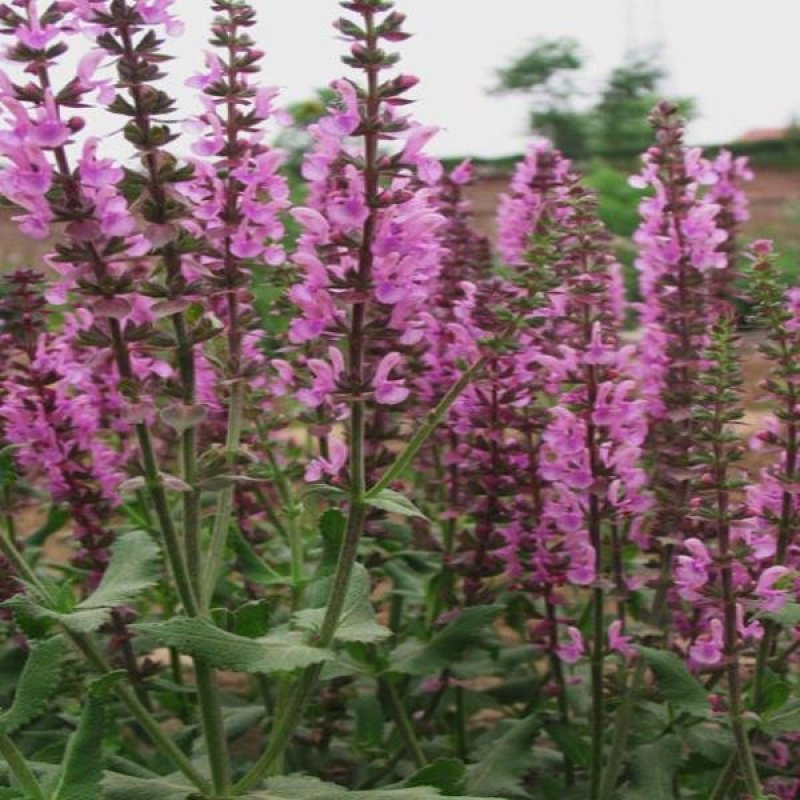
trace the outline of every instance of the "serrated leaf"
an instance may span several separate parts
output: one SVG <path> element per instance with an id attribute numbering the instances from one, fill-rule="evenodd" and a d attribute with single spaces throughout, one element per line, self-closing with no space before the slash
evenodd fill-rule
<path id="1" fill-rule="evenodd" d="M 102 747 L 105 714 L 104 701 L 98 694 L 90 692 L 77 728 L 70 737 L 56 784 L 50 788 L 49 795 L 50 800 L 100 800 L 100 783 L 102 775 Z"/>
<path id="2" fill-rule="evenodd" d="M 439 758 L 421 769 L 405 781 L 405 787 L 428 787 L 437 789 L 445 796 L 450 797 L 460 795 L 466 789 L 466 766 L 461 760 L 453 758 Z"/>
<path id="3" fill-rule="evenodd" d="M 110 612 L 113 608 L 134 602 L 142 591 L 156 584 L 159 578 L 159 550 L 152 538 L 144 531 L 135 531 L 118 538 L 112 547 L 111 558 L 99 586 L 90 596 L 69 610 L 50 608 L 27 594 L 17 594 L 2 604 L 35 620 L 50 620 L 61 624 L 73 632 L 87 633 L 95 631 L 107 621 Z"/>
<path id="4" fill-rule="evenodd" d="M 795 733 L 800 730 L 800 701 L 793 701 L 782 708 L 772 713 L 765 714 L 762 723 L 762 730 L 769 735 L 773 737 L 786 733 Z"/>
<path id="5" fill-rule="evenodd" d="M 177 774 L 161 778 L 149 779 L 107 772 L 103 777 L 101 786 L 103 800 L 184 800 L 194 793 L 194 789 L 181 774 Z"/>
<path id="6" fill-rule="evenodd" d="M 290 776 L 270 779 L 267 790 L 246 795 L 243 800 L 438 800 L 443 796 L 436 788 L 422 787 L 409 787 L 385 788 L 363 791 L 352 791 L 338 785 L 321 781 L 315 778 Z M 457 796 L 455 800 L 488 800 L 488 798 Z"/>
<path id="7" fill-rule="evenodd" d="M 790 627 L 800 624 L 800 603 L 787 603 L 780 611 L 764 614 L 763 616 L 776 622 L 784 626 Z"/>
<path id="8" fill-rule="evenodd" d="M 289 577 L 280 574 L 261 559 L 252 547 L 236 528 L 232 528 L 228 540 L 237 557 L 237 562 L 243 575 L 249 580 L 264 586 L 273 585 L 288 585 L 290 581 Z"/>
<path id="9" fill-rule="evenodd" d="M 374 609 L 370 599 L 371 584 L 368 572 L 362 565 L 357 563 L 354 566 L 348 587 L 342 612 L 334 636 L 336 640 L 347 642 L 373 643 L 391 636 L 391 631 L 377 622 Z M 321 627 L 326 611 L 326 606 L 300 610 L 292 618 L 294 625 L 302 630 L 317 632 Z M 325 579 L 323 583 L 330 586 L 331 579 Z"/>
<path id="10" fill-rule="evenodd" d="M 527 796 L 520 786 L 520 779 L 535 765 L 535 758 L 532 746 L 533 739 L 540 726 L 540 719 L 536 714 L 512 723 L 511 728 L 492 743 L 478 762 L 468 768 L 468 780 L 467 784 L 469 792 L 498 797 L 507 798 Z"/>
<path id="11" fill-rule="evenodd" d="M 332 574 L 336 566 L 346 526 L 346 517 L 337 509 L 329 509 L 320 517 L 319 526 L 323 549 L 317 574 L 321 576 Z"/>
<path id="12" fill-rule="evenodd" d="M 557 746 L 561 753 L 572 762 L 582 767 L 588 767 L 591 759 L 591 751 L 589 743 L 573 726 L 560 722 L 551 722 L 544 726 L 547 733 Z"/>
<path id="13" fill-rule="evenodd" d="M 405 516 L 415 517 L 426 519 L 428 518 L 412 503 L 412 501 L 400 493 L 390 489 L 384 489 L 373 497 L 370 497 L 365 501 L 367 505 L 385 511 Z"/>
<path id="14" fill-rule="evenodd" d="M 6 712 L 0 715 L 0 732 L 10 735 L 34 719 L 44 711 L 48 699 L 58 690 L 60 673 L 65 650 L 64 641 L 59 637 L 53 637 L 35 646 L 28 657 L 19 679 L 12 704 Z"/>
<path id="15" fill-rule="evenodd" d="M 480 644 L 486 640 L 486 630 L 503 609 L 502 605 L 485 605 L 465 608 L 458 616 L 421 648 L 416 647 L 408 651 L 397 651 L 391 665 L 392 671 L 421 676 L 433 674 L 444 668 L 452 665 L 465 650 Z"/>
<path id="16" fill-rule="evenodd" d="M 203 659 L 215 667 L 253 674 L 268 674 L 291 671 L 333 659 L 332 652 L 306 645 L 301 634 L 288 632 L 274 633 L 269 636 L 253 639 L 222 630 L 207 620 L 177 616 L 161 623 L 142 623 L 131 626 L 133 630 L 151 637 L 164 646 L 173 647 L 180 651 Z"/>
<path id="17" fill-rule="evenodd" d="M 90 596 L 76 606 L 76 611 L 104 608 L 110 609 L 134 602 L 142 592 L 156 584 L 159 579 L 159 549 L 152 537 L 143 531 L 134 531 L 118 538 L 112 547 L 111 558 L 99 586 Z"/>
<path id="18" fill-rule="evenodd" d="M 631 774 L 630 787 L 624 796 L 632 800 L 673 800 L 674 796 L 673 778 L 681 759 L 681 744 L 677 736 L 671 735 L 662 738 L 653 743 L 635 748 L 630 755 L 630 768 Z"/>
<path id="19" fill-rule="evenodd" d="M 704 686 L 690 674 L 683 660 L 673 653 L 640 646 L 639 651 L 644 661 L 654 674 L 659 688 L 664 697 L 677 709 L 701 717 L 707 716 L 709 710 L 708 693 Z"/>

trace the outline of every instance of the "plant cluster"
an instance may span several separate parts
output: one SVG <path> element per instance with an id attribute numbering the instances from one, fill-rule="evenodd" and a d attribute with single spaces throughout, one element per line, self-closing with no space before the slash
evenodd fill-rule
<path id="1" fill-rule="evenodd" d="M 54 242 L 46 263 L 4 276 L 0 309 L 0 797 L 15 800 L 273 800 L 557 798 L 781 798 L 800 798 L 800 553 L 797 494 L 800 438 L 800 289 L 783 289 L 770 242 L 741 246 L 748 164 L 725 153 L 710 161 L 686 143 L 676 106 L 660 102 L 649 117 L 655 138 L 631 184 L 644 191 L 635 241 L 641 302 L 629 307 L 612 239 L 598 216 L 598 200 L 566 157 L 545 140 L 533 142 L 498 207 L 498 260 L 474 226 L 465 188 L 475 179 L 469 162 L 447 171 L 425 148 L 436 132 L 408 113 L 416 78 L 396 70 L 406 20 L 390 0 L 344 0 L 336 29 L 347 45 L 347 75 L 331 83 L 328 108 L 303 130 L 302 196 L 290 192 L 285 155 L 267 139 L 268 123 L 287 123 L 274 89 L 261 83 L 262 54 L 252 36 L 256 11 L 244 0 L 210 0 L 215 14 L 203 69 L 190 79 L 198 108 L 178 126 L 176 102 L 163 87 L 171 38 L 183 29 L 170 0 L 14 0 L 0 4 L 7 67 L 0 74 L 0 189 L 24 234 Z M 746 433 L 738 331 L 742 298 L 755 312 L 770 410 Z M 91 136 L 83 110 L 91 106 L 121 121 L 113 143 Z M 640 323 L 634 338 L 623 324 L 633 313 Z"/>

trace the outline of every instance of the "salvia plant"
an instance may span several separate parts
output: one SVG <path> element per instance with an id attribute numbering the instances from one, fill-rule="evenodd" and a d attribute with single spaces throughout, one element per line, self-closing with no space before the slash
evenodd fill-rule
<path id="1" fill-rule="evenodd" d="M 49 256 L 3 277 L 0 298 L 0 797 L 10 800 L 292 800 L 481 798 L 791 800 L 800 797 L 800 507 L 800 288 L 785 288 L 770 241 L 745 242 L 747 162 L 724 151 L 713 159 L 686 145 L 678 110 L 665 102 L 652 111 L 653 141 L 631 183 L 642 190 L 640 225 L 634 236 L 641 301 L 627 304 L 616 248 L 576 167 L 544 139 L 532 143 L 499 203 L 496 248 L 476 230 L 467 196 L 475 173 L 469 161 L 447 170 L 426 149 L 437 130 L 414 118 L 411 103 L 418 79 L 397 69 L 406 20 L 389 0 L 346 0 L 335 26 L 346 47 L 344 75 L 331 83 L 330 106 L 302 135 L 307 147 L 300 167 L 272 145 L 274 128 L 293 124 L 263 74 L 254 6 L 242 0 L 214 0 L 209 46 L 189 83 L 196 100 L 181 109 L 167 90 L 172 39 L 183 31 L 171 0 L 11 0 L 0 5 L 5 65 L 0 74 L 0 193 L 24 236 L 48 241 Z M 745 407 L 740 336 L 757 337 L 764 373 L 757 413 Z M 103 113 L 116 134 L 95 136 Z"/>

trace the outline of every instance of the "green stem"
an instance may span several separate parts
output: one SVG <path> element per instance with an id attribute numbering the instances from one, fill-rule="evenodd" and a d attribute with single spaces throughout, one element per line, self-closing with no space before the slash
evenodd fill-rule
<path id="1" fill-rule="evenodd" d="M 0 732 L 0 752 L 14 776 L 31 800 L 47 800 L 45 793 L 33 772 L 28 765 L 23 755 L 17 748 L 9 736 Z"/>
<path id="2" fill-rule="evenodd" d="M 464 689 L 460 686 L 456 686 L 454 692 L 456 708 L 455 732 L 455 737 L 456 753 L 460 759 L 466 760 L 467 755 L 466 716 Z"/>
<path id="3" fill-rule="evenodd" d="M 137 698 L 134 692 L 120 684 L 115 684 L 114 690 L 141 727 L 148 735 L 158 749 L 172 759 L 177 767 L 195 786 L 204 791 L 209 788 L 207 782 L 170 738 L 164 732 L 152 715 Z M 49 589 L 39 578 L 15 546 L 10 543 L 5 534 L 0 533 L 0 550 L 20 575 L 51 603 L 54 599 Z M 65 630 L 67 635 L 90 664 L 101 674 L 108 674 L 112 672 L 99 649 L 89 636 Z"/>
<path id="4" fill-rule="evenodd" d="M 548 623 L 549 650 L 550 666 L 551 673 L 558 689 L 558 704 L 560 721 L 564 725 L 569 725 L 569 703 L 563 665 L 557 651 L 558 643 L 558 622 L 555 605 L 550 599 L 545 599 L 546 616 Z M 568 788 L 574 785 L 575 773 L 573 761 L 565 753 L 564 762 L 565 782 Z"/>
<path id="5" fill-rule="evenodd" d="M 591 658 L 591 694 L 592 698 L 591 719 L 591 768 L 590 797 L 594 800 L 598 799 L 603 768 L 604 736 L 604 703 L 603 688 L 604 666 L 604 590 L 595 587 L 592 592 L 593 640 Z"/>
<path id="6" fill-rule="evenodd" d="M 177 767 L 200 791 L 207 793 L 212 790 L 208 782 L 196 769 L 189 759 L 167 735 L 156 720 L 138 700 L 135 695 L 128 687 L 121 684 L 114 684 L 114 691 L 149 737 L 159 751 L 171 758 Z M 110 674 L 112 670 L 97 646 L 88 636 L 67 631 L 68 636 L 90 664 L 101 674 Z"/>
<path id="7" fill-rule="evenodd" d="M 417 768 L 420 769 L 428 765 L 428 761 L 417 737 L 413 726 L 395 685 L 389 680 L 380 678 L 380 684 L 389 703 L 390 710 L 395 722 L 398 731 Z"/>
<path id="8" fill-rule="evenodd" d="M 722 770 L 709 798 L 709 800 L 725 800 L 729 791 L 733 785 L 737 775 L 737 768 L 738 754 L 735 747 Z"/>
<path id="9" fill-rule="evenodd" d="M 232 485 L 221 490 L 218 496 L 216 511 L 210 545 L 206 558 L 206 566 L 202 582 L 202 595 L 204 607 L 208 608 L 221 571 L 233 510 L 235 487 Z M 236 455 L 240 446 L 243 423 L 245 386 L 243 379 L 236 379 L 232 384 L 228 416 L 228 425 L 225 448 L 226 459 L 229 469 L 234 467 Z"/>
<path id="10" fill-rule="evenodd" d="M 428 415 L 425 421 L 417 430 L 409 442 L 382 476 L 368 491 L 365 499 L 372 499 L 403 474 L 433 432 L 443 419 L 451 406 L 487 361 L 487 357 L 481 357 L 465 371 L 437 405 Z"/>
<path id="11" fill-rule="evenodd" d="M 639 657 L 630 684 L 621 706 L 617 709 L 614 725 L 614 732 L 611 746 L 607 762 L 600 785 L 598 796 L 598 800 L 613 800 L 617 789 L 617 781 L 627 749 L 627 745 L 634 713 L 637 696 L 643 684 L 645 672 L 644 661 Z"/>

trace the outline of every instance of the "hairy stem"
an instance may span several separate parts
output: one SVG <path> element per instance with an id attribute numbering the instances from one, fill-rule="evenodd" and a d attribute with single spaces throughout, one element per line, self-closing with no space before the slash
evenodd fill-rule
<path id="1" fill-rule="evenodd" d="M 47 800 L 44 790 L 28 765 L 25 758 L 8 735 L 0 733 L 0 752 L 13 775 L 31 800 Z"/>
<path id="2" fill-rule="evenodd" d="M 394 719 L 398 731 L 418 770 L 429 764 L 417 737 L 413 725 L 395 685 L 389 679 L 380 679 L 380 685 L 388 701 L 391 714 Z"/>

